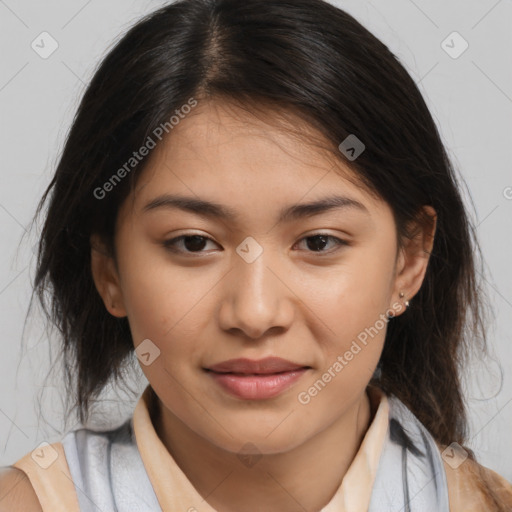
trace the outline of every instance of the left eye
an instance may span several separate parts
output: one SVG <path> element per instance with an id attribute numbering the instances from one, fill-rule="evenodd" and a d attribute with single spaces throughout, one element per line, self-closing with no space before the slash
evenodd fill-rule
<path id="1" fill-rule="evenodd" d="M 317 233 L 303 238 L 299 241 L 308 240 L 313 242 L 306 243 L 309 248 L 313 248 L 311 252 L 318 253 L 330 253 L 334 252 L 340 248 L 340 246 L 348 245 L 348 242 L 328 234 Z M 325 245 L 327 245 L 327 240 L 333 240 L 335 243 L 335 249 L 327 251 L 322 250 Z"/>
<path id="2" fill-rule="evenodd" d="M 200 235 L 191 234 L 189 235 L 182 235 L 173 239 L 167 240 L 163 242 L 164 247 L 176 253 L 202 253 L 205 245 L 208 241 L 215 243 L 211 238 Z M 341 246 L 349 244 L 347 242 L 331 235 L 320 233 L 311 235 L 310 235 L 301 239 L 299 243 L 303 241 L 310 241 L 306 244 L 311 250 L 311 252 L 322 254 L 323 253 L 330 253 L 335 251 Z M 328 251 L 323 250 L 330 240 L 334 241 L 336 247 L 332 250 Z M 177 247 L 182 243 L 182 248 Z M 182 249 L 184 245 L 185 250 Z"/>

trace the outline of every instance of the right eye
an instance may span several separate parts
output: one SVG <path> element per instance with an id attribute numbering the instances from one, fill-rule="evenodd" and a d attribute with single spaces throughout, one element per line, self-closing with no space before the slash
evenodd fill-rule
<path id="1" fill-rule="evenodd" d="M 185 234 L 178 237 L 164 241 L 162 244 L 165 248 L 175 253 L 184 254 L 202 253 L 205 244 L 208 241 L 215 243 L 211 238 L 205 236 L 194 234 Z"/>

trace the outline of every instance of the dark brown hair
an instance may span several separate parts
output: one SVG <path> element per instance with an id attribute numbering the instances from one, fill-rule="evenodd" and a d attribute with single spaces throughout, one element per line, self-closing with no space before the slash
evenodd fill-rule
<path id="1" fill-rule="evenodd" d="M 424 282 L 406 313 L 390 320 L 379 368 L 381 377 L 374 382 L 403 401 L 441 444 L 463 443 L 466 432 L 466 415 L 459 377 L 467 346 L 478 343 L 485 348 L 483 303 L 477 279 L 476 256 L 480 249 L 461 197 L 458 180 L 446 152 L 435 123 L 414 80 L 391 51 L 349 14 L 321 0 L 181 0 L 155 11 L 133 26 L 105 56 L 84 94 L 75 117 L 54 176 L 37 207 L 36 217 L 50 198 L 40 239 L 34 288 L 50 322 L 58 328 L 63 344 L 69 389 L 76 389 L 76 404 L 82 422 L 88 418 L 90 404 L 111 380 L 120 378 L 124 364 L 134 357 L 128 319 L 112 317 L 106 310 L 91 278 L 90 233 L 100 234 L 115 257 L 113 239 L 116 214 L 148 161 L 143 160 L 101 200 L 93 195 L 171 115 L 192 97 L 199 100 L 224 99 L 244 105 L 272 105 L 295 114 L 320 130 L 339 158 L 356 172 L 362 182 L 390 205 L 395 219 L 399 243 L 411 236 L 414 222 L 429 222 L 419 216 L 422 205 L 431 205 L 437 212 L 437 231 Z M 365 144 L 365 151 L 352 162 L 336 148 L 351 133 Z"/>

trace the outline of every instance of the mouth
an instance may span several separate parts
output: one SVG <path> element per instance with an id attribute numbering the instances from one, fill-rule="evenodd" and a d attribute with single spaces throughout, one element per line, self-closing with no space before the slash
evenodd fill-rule
<path id="1" fill-rule="evenodd" d="M 243 358 L 232 359 L 210 366 L 204 369 L 218 373 L 229 373 L 247 375 L 262 375 L 275 374 L 307 368 L 311 368 L 310 366 L 297 363 L 278 357 L 269 357 L 259 360 L 254 360 Z"/>
<path id="2" fill-rule="evenodd" d="M 256 373 L 258 372 L 253 373 L 239 372 L 219 372 L 208 369 L 205 369 L 205 371 L 215 373 L 221 375 L 233 375 L 242 377 L 245 376 L 262 376 L 277 375 L 289 373 L 294 371 L 298 371 L 303 369 L 307 369 L 310 367 L 300 367 L 293 370 L 282 371 L 278 372 L 264 372 Z"/>
<path id="3" fill-rule="evenodd" d="M 222 390 L 238 398 L 246 400 L 261 400 L 275 397 L 291 387 L 295 383 L 309 370 L 312 366 L 297 364 L 287 360 L 273 357 L 260 360 L 238 359 L 229 360 L 203 369 Z"/>

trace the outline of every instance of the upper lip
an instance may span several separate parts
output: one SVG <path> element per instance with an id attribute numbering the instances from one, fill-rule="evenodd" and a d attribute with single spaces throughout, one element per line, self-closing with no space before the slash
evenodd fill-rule
<path id="1" fill-rule="evenodd" d="M 253 360 L 246 358 L 231 359 L 211 366 L 205 369 L 220 373 L 236 373 L 259 374 L 270 374 L 306 368 L 311 368 L 308 366 L 299 364 L 277 357 L 269 357 L 258 360 Z"/>

